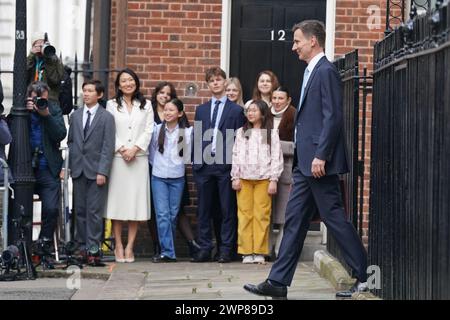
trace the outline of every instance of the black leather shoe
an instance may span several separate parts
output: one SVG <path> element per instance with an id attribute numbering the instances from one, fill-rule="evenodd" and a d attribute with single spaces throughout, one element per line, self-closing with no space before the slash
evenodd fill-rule
<path id="1" fill-rule="evenodd" d="M 229 254 L 221 254 L 218 258 L 217 262 L 218 261 L 220 263 L 229 263 L 231 262 L 231 258 Z"/>
<path id="2" fill-rule="evenodd" d="M 362 283 L 361 282 L 357 280 L 353 286 L 348 290 L 336 292 L 336 298 L 340 298 L 347 299 L 352 298 L 352 294 L 358 292 L 368 292 L 369 290 L 366 282 Z"/>
<path id="3" fill-rule="evenodd" d="M 201 250 L 200 246 L 197 244 L 195 240 L 189 240 L 191 241 L 187 241 L 190 255 L 190 257 L 194 258 L 197 253 Z"/>
<path id="4" fill-rule="evenodd" d="M 201 250 L 197 252 L 197 253 L 191 261 L 192 262 L 210 262 L 211 260 L 211 254 L 209 251 Z"/>
<path id="5" fill-rule="evenodd" d="M 153 256 L 156 257 L 160 256 L 161 254 L 161 248 L 159 242 L 154 242 L 153 245 Z"/>
<path id="6" fill-rule="evenodd" d="M 177 260 L 173 258 L 168 257 L 163 255 L 159 255 L 161 256 L 157 256 L 153 257 L 152 261 L 155 263 L 174 262 L 178 261 Z"/>
<path id="7" fill-rule="evenodd" d="M 247 284 L 244 285 L 244 289 L 249 292 L 258 295 L 265 296 L 269 296 L 279 298 L 286 298 L 287 296 L 287 290 L 286 286 L 280 287 L 282 286 L 275 286 L 268 281 L 270 280 L 267 280 L 257 285 Z"/>

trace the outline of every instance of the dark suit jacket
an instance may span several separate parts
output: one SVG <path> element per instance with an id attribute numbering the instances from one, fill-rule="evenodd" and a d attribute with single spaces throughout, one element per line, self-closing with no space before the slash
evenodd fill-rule
<path id="1" fill-rule="evenodd" d="M 68 140 L 69 152 L 69 166 L 72 178 L 78 178 L 84 173 L 85 177 L 92 180 L 96 179 L 97 173 L 108 177 L 111 168 L 115 147 L 115 123 L 113 115 L 100 106 L 99 106 L 85 138 L 84 135 L 83 124 L 82 120 L 84 107 L 77 110 L 71 115 Z"/>
<path id="2" fill-rule="evenodd" d="M 63 161 L 59 143 L 67 136 L 67 131 L 62 112 L 59 106 L 56 102 L 49 100 L 48 107 L 50 115 L 46 117 L 41 117 L 42 142 L 44 154 L 48 162 L 48 166 L 50 171 L 54 177 L 58 177 L 62 167 Z M 31 115 L 30 117 L 30 126 L 31 124 Z M 30 150 L 31 153 L 34 150 Z"/>
<path id="3" fill-rule="evenodd" d="M 243 108 L 227 99 L 219 123 L 219 129 L 222 135 L 222 150 L 219 150 L 220 143 L 219 140 L 220 136 L 218 132 L 216 147 L 216 163 L 224 163 L 224 170 L 231 170 L 232 162 L 232 152 L 234 141 L 234 135 L 236 130 L 244 125 L 245 119 Z M 203 155 L 204 150 L 209 146 L 209 150 L 211 148 L 212 140 L 212 135 L 208 136 L 211 138 L 209 141 L 204 138 L 206 130 L 211 129 L 211 115 L 212 109 L 211 107 L 212 99 L 207 102 L 197 107 L 195 114 L 194 136 L 192 152 L 193 170 L 196 171 L 202 168 L 205 163 Z M 198 125 L 201 121 L 201 126 Z M 227 135 L 227 130 L 229 131 Z"/>
<path id="4" fill-rule="evenodd" d="M 348 172 L 347 157 L 345 146 L 343 120 L 342 87 L 342 83 L 338 72 L 333 64 L 328 61 L 326 57 L 322 57 L 318 62 L 309 78 L 307 86 L 305 89 L 304 98 L 296 116 L 296 127 L 297 131 L 296 140 L 296 154 L 299 168 L 303 175 L 312 177 L 311 166 L 314 157 L 326 161 L 325 171 L 327 175 L 339 174 Z"/>

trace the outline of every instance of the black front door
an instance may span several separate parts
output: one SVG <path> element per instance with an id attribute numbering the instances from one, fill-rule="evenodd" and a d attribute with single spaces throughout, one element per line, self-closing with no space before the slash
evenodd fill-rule
<path id="1" fill-rule="evenodd" d="M 242 83 L 245 102 L 251 99 L 255 79 L 258 73 L 264 70 L 272 70 L 279 79 L 280 83 L 288 87 L 293 99 L 293 105 L 297 106 L 300 93 L 300 87 L 306 63 L 299 61 L 297 54 L 291 51 L 293 35 L 291 31 L 293 25 L 304 20 L 311 19 L 319 20 L 325 23 L 326 15 L 326 0 L 232 0 L 230 75 L 238 77 Z"/>

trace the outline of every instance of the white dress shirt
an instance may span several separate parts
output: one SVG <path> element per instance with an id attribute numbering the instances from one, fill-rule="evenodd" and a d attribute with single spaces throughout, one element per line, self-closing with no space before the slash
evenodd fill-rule
<path id="1" fill-rule="evenodd" d="M 91 114 L 90 121 L 89 125 L 91 125 L 97 111 L 99 107 L 99 104 L 96 104 L 96 105 L 90 108 L 89 108 L 85 105 L 84 104 L 83 115 L 83 120 L 82 118 L 83 124 L 83 128 L 85 127 L 88 116 L 87 112 L 88 110 Z"/>
<path id="2" fill-rule="evenodd" d="M 191 146 L 193 127 L 181 129 L 177 125 L 174 129 L 170 130 L 161 123 L 157 125 L 153 133 L 152 140 L 150 146 L 150 154 L 149 159 L 152 166 L 152 175 L 161 178 L 180 178 L 185 176 L 185 164 L 190 164 Z M 179 157 L 179 147 L 178 143 L 180 130 L 184 130 L 185 147 L 183 150 L 183 157 Z M 165 130 L 164 153 L 161 153 L 158 149 L 158 138 L 161 130 Z"/>

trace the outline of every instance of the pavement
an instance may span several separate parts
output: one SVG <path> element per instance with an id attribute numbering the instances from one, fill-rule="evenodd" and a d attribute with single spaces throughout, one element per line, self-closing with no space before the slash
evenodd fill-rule
<path id="1" fill-rule="evenodd" d="M 0 300 L 159 300 L 272 300 L 269 298 L 253 295 L 243 289 L 244 284 L 249 283 L 256 284 L 266 279 L 271 267 L 272 262 L 262 265 L 245 265 L 239 262 L 221 264 L 216 262 L 202 263 L 191 263 L 184 258 L 174 263 L 154 263 L 149 259 L 138 259 L 133 263 L 121 263 L 111 262 L 99 267 L 86 266 L 81 269 L 75 266 L 70 266 L 68 270 L 62 269 L 62 265 L 54 270 L 38 270 L 38 278 L 34 280 L 5 282 L 0 282 Z M 332 256 L 324 250 L 317 250 L 314 255 L 314 261 L 299 262 L 292 284 L 288 289 L 288 300 L 335 300 L 335 291 L 348 289 L 354 282 L 340 263 Z M 370 292 L 354 294 L 353 300 L 380 300 Z"/>
<path id="2" fill-rule="evenodd" d="M 221 264 L 216 262 L 206 263 L 193 263 L 186 261 L 179 261 L 175 263 L 153 263 L 148 259 L 138 259 L 133 263 L 108 263 L 103 267 L 85 267 L 81 270 L 74 266 L 70 267 L 69 271 L 59 269 L 55 270 L 39 271 L 37 280 L 6 282 L 0 282 L 0 299 L 17 299 L 30 300 L 37 299 L 80 300 L 267 300 L 267 298 L 250 294 L 242 288 L 245 283 L 258 283 L 267 278 L 272 262 L 264 265 L 245 265 L 239 262 Z M 288 291 L 288 300 L 334 300 L 336 291 L 331 283 L 322 277 L 315 271 L 313 262 L 299 262 L 291 287 Z"/>

